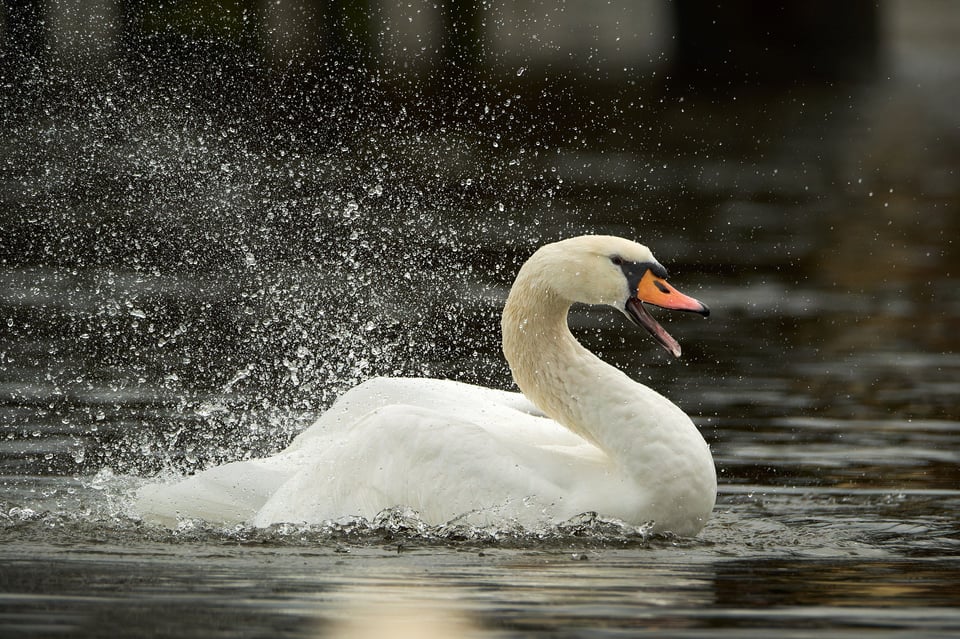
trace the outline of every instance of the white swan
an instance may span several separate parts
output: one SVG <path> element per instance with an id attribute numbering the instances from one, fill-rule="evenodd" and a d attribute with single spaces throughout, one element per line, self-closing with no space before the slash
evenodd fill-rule
<path id="1" fill-rule="evenodd" d="M 705 305 L 676 291 L 665 281 L 666 272 L 646 247 L 615 236 L 582 236 L 543 246 L 523 265 L 510 292 L 502 316 L 503 350 L 522 395 L 438 379 L 376 378 L 351 389 L 284 451 L 270 458 L 231 463 L 199 473 L 177 484 L 145 486 L 138 495 L 137 507 L 144 518 L 169 524 L 190 516 L 226 524 L 318 523 L 348 515 L 371 517 L 389 506 L 410 506 L 427 522 L 441 524 L 473 511 L 516 520 L 529 527 L 545 521 L 561 521 L 591 510 L 638 525 L 653 521 L 653 531 L 692 536 L 699 532 L 709 517 L 716 497 L 716 475 L 710 450 L 691 420 L 672 402 L 604 362 L 582 347 L 568 330 L 567 314 L 572 302 L 612 305 L 649 331 L 668 352 L 679 357 L 680 345 L 647 313 L 643 303 L 708 315 Z"/>

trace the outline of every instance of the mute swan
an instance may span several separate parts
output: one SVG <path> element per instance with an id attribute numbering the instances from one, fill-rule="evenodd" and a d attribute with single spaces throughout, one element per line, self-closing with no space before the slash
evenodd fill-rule
<path id="1" fill-rule="evenodd" d="M 137 507 L 144 518 L 172 525 L 178 518 L 194 517 L 225 524 L 317 523 L 349 515 L 372 517 L 385 508 L 405 505 L 418 510 L 424 521 L 440 525 L 470 512 L 513 519 L 529 527 L 545 521 L 562 521 L 591 510 L 636 525 L 652 522 L 652 530 L 692 537 L 704 527 L 716 500 L 716 476 L 710 449 L 690 419 L 669 400 L 607 364 L 581 346 L 569 331 L 566 315 L 572 303 L 607 304 L 622 311 L 676 358 L 681 354 L 679 344 L 650 316 L 643 303 L 708 315 L 707 306 L 667 285 L 665 270 L 645 246 L 613 236 L 581 236 L 541 246 L 520 269 L 504 307 L 501 324 L 504 356 L 523 395 L 439 379 L 375 378 L 351 389 L 285 450 L 273 457 L 227 464 L 200 473 L 174 485 L 149 485 L 139 491 Z"/>

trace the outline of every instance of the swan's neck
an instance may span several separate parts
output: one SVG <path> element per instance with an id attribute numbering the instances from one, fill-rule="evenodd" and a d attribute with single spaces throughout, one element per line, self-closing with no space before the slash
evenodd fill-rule
<path id="1" fill-rule="evenodd" d="M 516 383 L 524 394 L 548 416 L 596 445 L 609 456 L 627 466 L 643 463 L 647 451 L 642 450 L 645 441 L 672 437 L 670 430 L 677 425 L 693 427 L 686 415 L 670 401 L 607 364 L 584 348 L 570 332 L 566 319 L 572 302 L 560 297 L 535 276 L 526 275 L 522 269 L 505 305 L 502 320 L 503 350 Z"/>

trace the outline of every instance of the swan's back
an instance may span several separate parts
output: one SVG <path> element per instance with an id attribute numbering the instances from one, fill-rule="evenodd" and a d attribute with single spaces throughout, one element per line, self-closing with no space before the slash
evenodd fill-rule
<path id="1" fill-rule="evenodd" d="M 422 408 L 446 415 L 451 423 L 470 423 L 498 437 L 504 437 L 516 442 L 567 445 L 579 443 L 578 438 L 548 418 L 522 394 L 477 386 L 444 379 L 420 378 L 396 378 L 378 377 L 366 381 L 345 393 L 310 427 L 294 440 L 292 447 L 299 447 L 326 436 L 348 433 L 351 426 L 373 411 L 391 407 L 402 412 L 405 408 Z"/>

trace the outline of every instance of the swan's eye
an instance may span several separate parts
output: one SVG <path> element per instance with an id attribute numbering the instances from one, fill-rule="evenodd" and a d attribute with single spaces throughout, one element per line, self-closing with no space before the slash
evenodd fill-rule
<path id="1" fill-rule="evenodd" d="M 615 255 L 610 258 L 613 264 L 618 266 L 622 266 L 624 264 L 624 260 L 619 255 Z"/>

